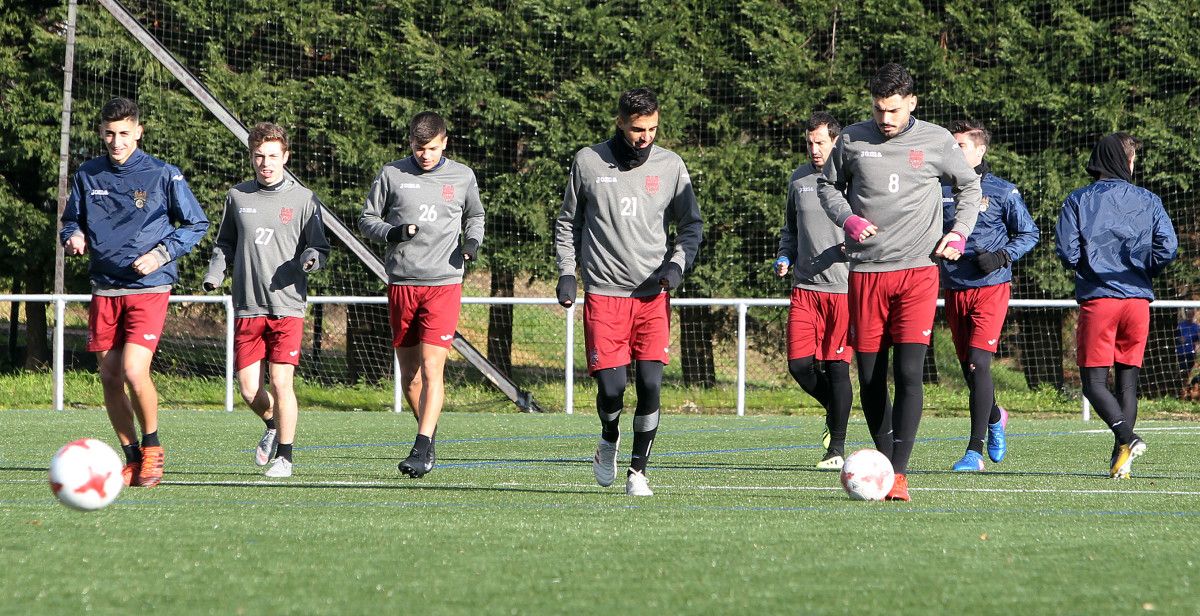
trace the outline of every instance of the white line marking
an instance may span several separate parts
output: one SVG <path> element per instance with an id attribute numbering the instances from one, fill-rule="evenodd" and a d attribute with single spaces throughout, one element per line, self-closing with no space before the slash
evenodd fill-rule
<path id="1" fill-rule="evenodd" d="M 1179 427 L 1140 427 L 1135 430 L 1140 433 L 1145 432 L 1165 432 L 1169 431 L 1173 432 L 1196 433 L 1200 432 L 1200 426 L 1181 426 Z M 1074 433 L 1087 434 L 1110 434 L 1111 430 L 1105 428 L 1103 429 L 1094 429 L 1077 431 Z"/>
<path id="2" fill-rule="evenodd" d="M 228 480 L 202 481 L 198 480 L 182 480 L 162 481 L 161 485 L 242 487 L 280 486 L 320 488 L 325 487 L 395 488 L 417 487 L 434 488 L 570 488 L 577 489 L 594 488 L 601 493 L 610 490 L 591 483 L 533 483 L 503 482 L 492 484 L 459 482 L 455 483 L 416 483 L 398 477 L 396 481 L 349 481 L 339 480 L 300 482 L 289 480 L 273 481 L 265 478 L 261 480 L 232 481 Z M 1200 491 L 1170 490 L 1157 491 L 1153 490 L 1020 488 L 910 487 L 910 490 L 922 492 L 1077 494 L 1084 495 L 1127 494 L 1189 496 L 1200 496 Z M 685 491 L 745 491 L 840 492 L 841 488 L 837 486 L 753 486 L 654 484 L 655 488 Z M 0 480 L 0 484 L 42 484 L 43 480 L 8 479 Z"/>

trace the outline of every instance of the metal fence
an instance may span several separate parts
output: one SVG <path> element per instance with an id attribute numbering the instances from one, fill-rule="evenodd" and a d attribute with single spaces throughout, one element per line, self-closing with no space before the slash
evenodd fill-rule
<path id="1" fill-rule="evenodd" d="M 487 335 L 481 326 L 486 308 L 503 304 L 524 310 L 516 319 L 511 373 L 518 384 L 537 380 L 561 382 L 562 399 L 543 400 L 545 408 L 574 413 L 577 383 L 589 380 L 576 367 L 584 365 L 582 337 L 576 334 L 582 315 L 574 308 L 562 310 L 552 298 L 463 297 L 462 333 L 476 340 Z M 717 371 L 726 378 L 717 388 L 732 389 L 732 399 L 718 406 L 744 415 L 748 398 L 773 390 L 795 389 L 786 371 L 786 317 L 788 300 L 736 298 L 717 299 L 673 298 L 672 307 L 703 306 L 728 312 L 730 328 L 715 345 L 723 350 Z M 233 341 L 234 321 L 233 304 L 230 296 L 173 295 L 167 331 L 188 331 L 188 337 L 165 335 L 155 366 L 155 372 L 223 380 L 225 410 L 232 410 L 236 402 Z M 330 374 L 342 374 L 346 380 L 364 380 L 379 391 L 394 411 L 402 411 L 403 399 L 396 377 L 400 369 L 393 355 L 391 366 L 362 366 L 355 363 L 347 322 L 354 307 L 387 305 L 385 297 L 312 296 L 305 338 L 306 357 L 299 374 L 327 380 Z M 0 302 L 21 302 L 28 306 L 45 305 L 52 309 L 53 319 L 47 333 L 51 346 L 54 409 L 63 409 L 67 404 L 63 378 L 68 370 L 87 370 L 89 355 L 79 351 L 89 295 L 0 295 Z M 1071 300 L 1011 300 L 1012 310 L 1041 310 L 1059 314 L 1069 335 L 1077 305 Z M 1156 301 L 1151 306 L 1156 319 L 1172 319 L 1180 310 L 1200 308 L 1200 301 Z M 1069 355 L 1046 345 L 1047 354 L 1062 367 Z M 1178 379 L 1186 387 L 1192 366 L 1180 365 Z M 1043 358 L 1008 357 L 1015 368 Z M 187 340 L 187 348 L 172 348 L 173 337 Z M 931 360 L 926 381 L 939 379 Z M 1083 399 L 1082 418 L 1090 418 L 1087 402 Z M 1175 344 L 1175 340 L 1151 340 L 1151 344 Z M 543 391 L 560 392 L 556 385 Z M 1005 336 L 1020 335 L 1006 330 Z M 386 339 L 374 344 L 389 344 Z"/>

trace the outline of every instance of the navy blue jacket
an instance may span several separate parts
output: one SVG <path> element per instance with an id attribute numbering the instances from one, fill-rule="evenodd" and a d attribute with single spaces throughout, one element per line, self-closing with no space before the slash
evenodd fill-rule
<path id="1" fill-rule="evenodd" d="M 974 230 L 968 238 L 963 256 L 956 261 L 940 260 L 942 288 L 963 289 L 986 287 L 1010 282 L 1012 277 L 1011 264 L 1029 252 L 1039 241 L 1040 233 L 1015 185 L 986 171 L 981 178 L 982 199 L 981 208 Z M 1009 264 L 985 274 L 977 266 L 975 257 L 981 253 L 1004 251 L 1009 256 Z M 944 232 L 951 232 L 953 224 L 954 200 L 949 187 L 943 185 Z"/>
<path id="2" fill-rule="evenodd" d="M 1075 271 L 1076 300 L 1081 301 L 1099 298 L 1142 298 L 1152 300 L 1151 278 L 1157 275 L 1177 256 L 1178 242 L 1171 222 L 1158 196 L 1148 190 L 1119 179 L 1102 179 L 1069 194 L 1063 204 L 1056 228 L 1056 251 L 1065 266 Z"/>
<path id="3" fill-rule="evenodd" d="M 65 243 L 75 233 L 84 233 L 90 257 L 90 276 L 94 285 L 104 288 L 142 289 L 174 284 L 178 279 L 178 270 L 175 260 L 189 252 L 205 236 L 209 221 L 179 169 L 144 153 L 139 147 L 122 165 L 114 164 L 107 155 L 92 159 L 83 164 L 73 177 L 72 191 L 63 214 L 60 241 Z M 131 267 L 135 260 L 152 251 L 161 244 L 170 258 L 167 263 L 144 277 L 137 274 Z"/>

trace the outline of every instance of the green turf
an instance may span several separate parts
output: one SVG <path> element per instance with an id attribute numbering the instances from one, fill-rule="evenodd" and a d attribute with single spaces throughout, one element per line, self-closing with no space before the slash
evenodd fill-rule
<path id="1" fill-rule="evenodd" d="M 156 489 L 129 489 L 107 510 L 84 514 L 55 504 L 45 483 L 45 468 L 56 447 L 74 438 L 95 435 L 114 442 L 102 411 L 0 411 L 0 612 L 5 613 L 390 613 L 641 614 L 698 613 L 1039 614 L 1194 613 L 1200 601 L 1200 457 L 1196 456 L 1200 424 L 1149 419 L 1138 424 L 1151 449 L 1134 464 L 1134 479 L 1118 483 L 1103 476 L 1112 440 L 1098 423 L 1013 417 L 1010 458 L 978 476 L 943 471 L 963 452 L 965 419 L 926 418 L 913 458 L 912 504 L 850 502 L 837 486 L 836 474 L 813 471 L 821 422 L 815 417 L 665 416 L 649 474 L 656 496 L 638 500 L 593 485 L 589 461 L 597 427 L 593 416 L 456 413 L 445 416 L 439 434 L 439 468 L 422 480 L 401 479 L 394 467 L 414 428 L 410 417 L 385 413 L 308 412 L 301 417 L 295 478 L 268 482 L 249 461 L 262 425 L 243 409 L 237 412 L 165 410 L 161 430 L 168 453 L 166 482 Z M 861 446 L 867 430 L 856 420 L 849 436 Z"/>

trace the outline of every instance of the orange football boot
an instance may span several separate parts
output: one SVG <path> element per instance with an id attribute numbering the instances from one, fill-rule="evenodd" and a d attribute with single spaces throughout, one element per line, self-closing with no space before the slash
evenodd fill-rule
<path id="1" fill-rule="evenodd" d="M 123 482 L 126 487 L 141 485 L 136 481 L 140 472 L 141 466 L 141 462 L 128 462 L 121 470 Z"/>
<path id="2" fill-rule="evenodd" d="M 137 477 L 137 484 L 144 487 L 153 487 L 159 484 L 163 475 L 164 458 L 165 458 L 163 447 L 159 446 L 142 447 L 143 459 Z"/>
<path id="3" fill-rule="evenodd" d="M 896 473 L 893 486 L 885 498 L 885 500 L 892 501 L 903 501 L 907 502 L 911 501 L 908 488 L 907 478 L 905 474 Z"/>

